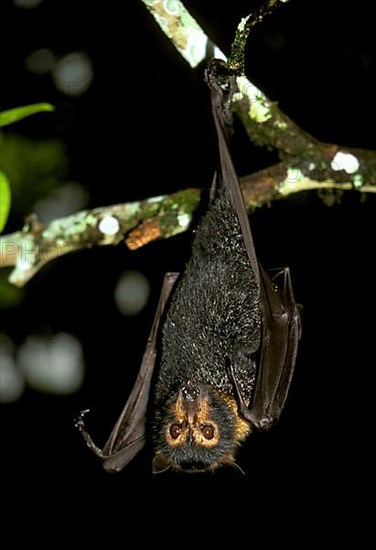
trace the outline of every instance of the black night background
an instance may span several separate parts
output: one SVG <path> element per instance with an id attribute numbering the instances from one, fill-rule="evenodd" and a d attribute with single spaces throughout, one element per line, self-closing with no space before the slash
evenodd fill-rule
<path id="1" fill-rule="evenodd" d="M 181 271 L 188 256 L 191 237 L 189 233 L 152 243 L 132 253 L 123 246 L 97 248 L 67 255 L 50 263 L 26 285 L 22 301 L 15 307 L 1 307 L 0 332 L 13 342 L 15 350 L 31 335 L 71 334 L 81 342 L 86 373 L 82 385 L 74 394 L 57 396 L 27 388 L 17 401 L 1 404 L 1 497 L 7 520 L 23 523 L 34 518 L 42 532 L 44 523 L 68 532 L 70 519 L 83 517 L 98 518 L 117 512 L 116 529 L 124 532 L 142 515 L 146 531 L 151 517 L 164 517 L 167 527 L 177 529 L 180 515 L 229 521 L 228 529 L 247 518 L 287 516 L 287 505 L 303 517 L 312 503 L 318 502 L 314 520 L 319 523 L 335 511 L 351 516 L 358 512 L 370 481 L 371 399 L 371 371 L 374 364 L 374 285 L 375 196 L 349 191 L 330 207 L 315 191 L 297 194 L 254 211 L 250 219 L 259 258 L 265 267 L 291 266 L 296 299 L 303 305 L 303 334 L 291 391 L 282 420 L 271 432 L 250 437 L 237 456 L 245 477 L 234 468 L 209 475 L 151 474 L 152 449 L 146 449 L 119 475 L 106 474 L 74 428 L 74 418 L 82 408 L 91 408 L 87 421 L 94 440 L 103 445 L 126 399 L 139 367 L 165 271 Z M 26 10 L 17 1 L 1 2 L 2 27 L 0 104 L 2 109 L 45 101 L 57 106 L 53 113 L 41 113 L 4 129 L 4 137 L 11 134 L 34 140 L 60 140 L 65 148 L 68 165 L 63 180 L 79 182 L 88 197 L 85 207 L 92 208 L 170 193 L 179 189 L 210 186 L 216 161 L 216 143 L 202 66 L 192 70 L 158 27 L 140 0 L 120 2 L 46 1 Z M 375 91 L 374 22 L 369 1 L 292 0 L 253 31 L 247 46 L 247 75 L 301 127 L 322 141 L 366 149 L 375 149 Z M 73 52 L 86 52 L 94 72 L 91 84 L 81 96 L 57 90 L 50 73 L 36 74 L 24 63 L 35 50 L 48 47 L 58 58 Z M 221 50 L 228 54 L 238 21 L 259 4 L 253 0 L 224 2 L 193 0 L 183 2 Z M 150 283 L 150 296 L 143 311 L 132 317 L 121 315 L 114 301 L 115 285 L 124 270 L 139 270 Z M 237 121 L 234 157 L 240 176 L 278 162 L 276 153 L 253 146 Z M 32 211 L 36 190 L 24 187 L 22 201 L 14 204 L 5 234 L 21 228 L 23 217 Z M 96 531 L 95 521 L 86 528 Z"/>

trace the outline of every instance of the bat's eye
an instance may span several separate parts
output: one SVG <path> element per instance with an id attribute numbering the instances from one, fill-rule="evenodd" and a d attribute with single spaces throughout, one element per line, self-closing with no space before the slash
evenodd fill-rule
<path id="1" fill-rule="evenodd" d="M 177 439 L 180 435 L 182 431 L 182 429 L 181 425 L 177 424 L 173 424 L 170 428 L 170 434 L 173 439 Z"/>
<path id="2" fill-rule="evenodd" d="M 201 431 L 204 437 L 209 440 L 213 439 L 215 432 L 213 425 L 209 424 L 207 424 L 202 426 Z"/>

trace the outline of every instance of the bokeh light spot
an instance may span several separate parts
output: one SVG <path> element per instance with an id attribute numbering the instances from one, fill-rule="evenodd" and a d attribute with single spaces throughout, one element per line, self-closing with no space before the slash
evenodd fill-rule
<path id="1" fill-rule="evenodd" d="M 79 96 L 86 92 L 90 86 L 93 78 L 93 70 L 91 61 L 85 52 L 73 52 L 61 58 L 55 65 L 52 72 L 52 76 L 57 89 L 67 95 L 72 97 Z"/>
<path id="2" fill-rule="evenodd" d="M 29 336 L 19 349 L 18 354 L 18 361 L 27 382 L 30 387 L 38 391 L 55 394 L 70 394 L 76 391 L 81 387 L 84 376 L 84 365 L 82 348 L 78 339 L 72 335 L 67 333 L 59 333 L 50 338 L 43 336 Z"/>
<path id="3" fill-rule="evenodd" d="M 35 212 L 42 223 L 49 223 L 58 218 L 67 216 L 86 207 L 89 200 L 89 195 L 87 189 L 78 182 L 68 182 L 53 190 L 46 198 L 38 200 L 33 207 L 33 212 Z"/>
<path id="4" fill-rule="evenodd" d="M 122 274 L 117 284 L 115 291 L 115 302 L 120 312 L 126 316 L 133 316 L 141 312 L 148 300 L 150 292 L 150 286 L 146 277 L 140 272 L 133 270 L 128 270 Z"/>
<path id="5" fill-rule="evenodd" d="M 52 70 L 56 62 L 55 55 L 53 51 L 47 48 L 44 48 L 36 50 L 27 57 L 25 63 L 28 70 L 36 74 L 44 74 Z"/>

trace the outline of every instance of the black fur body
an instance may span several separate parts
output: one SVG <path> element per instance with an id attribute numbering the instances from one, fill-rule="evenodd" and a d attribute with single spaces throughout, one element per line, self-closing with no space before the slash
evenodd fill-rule
<path id="1" fill-rule="evenodd" d="M 192 254 L 173 294 L 163 327 L 161 357 L 155 399 L 157 408 L 180 386 L 188 380 L 212 386 L 225 393 L 235 395 L 233 383 L 229 376 L 228 369 L 229 361 L 233 366 L 238 384 L 244 398 L 249 402 L 255 382 L 255 361 L 251 359 L 260 346 L 261 330 L 261 316 L 258 287 L 255 275 L 252 271 L 238 220 L 225 189 L 220 188 L 197 228 L 192 247 Z"/>
<path id="2" fill-rule="evenodd" d="M 228 369 L 231 364 L 240 391 L 248 405 L 251 400 L 256 378 L 256 364 L 255 357 L 260 347 L 262 327 L 259 286 L 248 255 L 239 221 L 225 186 L 220 182 L 214 198 L 196 228 L 191 255 L 180 278 L 173 289 L 162 328 L 160 356 L 154 398 L 153 432 L 156 455 L 153 465 L 154 471 L 160 471 L 170 466 L 187 471 L 213 469 L 225 461 L 232 462 L 237 441 L 244 438 L 248 428 L 237 418 L 236 389 Z M 217 443 L 211 446 L 211 441 L 199 443 L 200 429 L 208 424 L 216 426 Z M 184 444 L 176 444 L 170 435 L 171 425 L 183 429 L 186 422 L 190 425 Z M 228 401 L 229 395 L 234 400 L 231 407 Z M 191 423 L 197 422 L 196 429 L 192 428 Z M 187 421 L 191 407 L 191 421 Z"/>

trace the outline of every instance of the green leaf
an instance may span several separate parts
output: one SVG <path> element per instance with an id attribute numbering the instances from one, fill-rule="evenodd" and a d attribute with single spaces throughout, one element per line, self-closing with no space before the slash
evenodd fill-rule
<path id="1" fill-rule="evenodd" d="M 0 171 L 0 232 L 2 231 L 5 225 L 8 218 L 10 208 L 11 200 L 11 195 L 10 186 L 7 178 L 4 173 Z"/>
<path id="2" fill-rule="evenodd" d="M 17 218 L 25 218 L 34 208 L 36 202 L 47 197 L 65 181 L 69 170 L 69 164 L 65 146 L 61 141 L 49 139 L 38 140 L 26 138 L 12 133 L 10 128 L 6 133 L 5 129 L 0 148 L 0 167 L 6 175 L 10 183 L 12 194 L 12 213 Z"/>
<path id="3" fill-rule="evenodd" d="M 54 106 L 48 103 L 40 103 L 36 104 L 28 105 L 7 110 L 0 113 L 0 127 L 5 126 L 11 124 L 31 115 L 41 112 L 46 111 L 51 111 L 56 110 Z"/>

